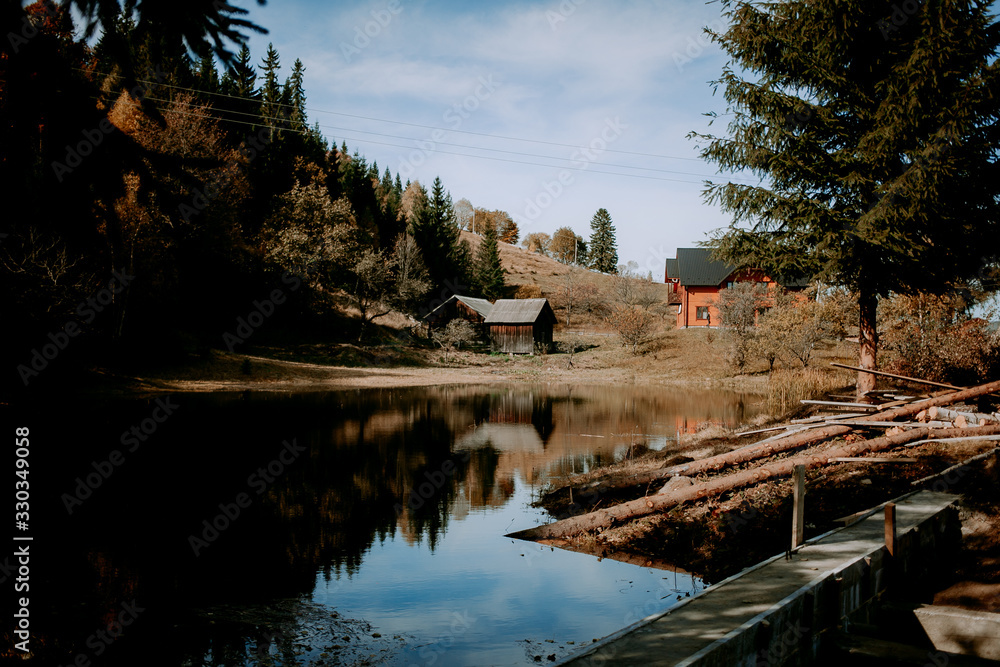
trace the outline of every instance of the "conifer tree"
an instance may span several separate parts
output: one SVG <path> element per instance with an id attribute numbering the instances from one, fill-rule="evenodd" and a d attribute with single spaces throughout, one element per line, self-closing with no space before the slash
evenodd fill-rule
<path id="1" fill-rule="evenodd" d="M 461 292 L 467 287 L 470 259 L 469 245 L 460 239 L 459 230 L 456 223 L 450 194 L 445 191 L 439 177 L 434 182 L 430 196 L 426 197 L 420 209 L 415 212 L 412 223 L 412 233 L 422 252 L 428 269 L 429 276 L 433 284 L 453 292 Z"/>
<path id="2" fill-rule="evenodd" d="M 615 273 L 617 269 L 618 259 L 616 244 L 615 231 L 610 215 L 606 209 L 600 208 L 595 214 L 590 223 L 592 232 L 587 253 L 591 268 L 606 273 Z"/>
<path id="3" fill-rule="evenodd" d="M 286 82 L 283 90 L 289 106 L 291 125 L 298 130 L 304 130 L 306 126 L 306 96 L 304 86 L 304 73 L 305 69 L 300 59 L 296 59 L 293 64 L 292 71 Z"/>
<path id="4" fill-rule="evenodd" d="M 473 280 L 475 288 L 479 295 L 491 301 L 495 301 L 503 297 L 506 284 L 503 276 L 507 273 L 501 264 L 498 243 L 498 231 L 495 225 L 485 225 L 482 237 L 477 251 L 473 268 Z"/>
<path id="5" fill-rule="evenodd" d="M 717 256 L 739 266 L 758 266 L 779 275 L 808 277 L 847 287 L 859 295 L 860 366 L 875 370 L 877 349 L 876 310 L 880 296 L 955 288 L 995 260 L 995 244 L 1000 235 L 1000 174 L 997 163 L 1000 74 L 996 62 L 1000 31 L 987 3 L 965 0 L 896 3 L 891 0 L 794 0 L 779 3 L 755 4 L 722 0 L 731 27 L 724 33 L 708 32 L 732 58 L 715 85 L 723 87 L 728 105 L 728 136 L 692 134 L 707 143 L 702 156 L 729 171 L 749 170 L 762 178 L 762 184 L 709 183 L 705 199 L 733 215 L 732 226 L 717 238 Z M 859 394 L 874 388 L 875 376 L 861 371 L 857 387 Z"/>
<path id="6" fill-rule="evenodd" d="M 214 59 L 210 54 L 201 59 L 196 79 L 196 84 L 198 89 L 211 93 L 215 93 L 219 92 L 220 82 Z"/>
<path id="7" fill-rule="evenodd" d="M 261 114 L 265 122 L 273 127 L 270 133 L 272 141 L 276 132 L 275 127 L 284 127 L 285 124 L 279 121 L 283 117 L 282 96 L 281 86 L 278 82 L 278 72 L 280 68 L 279 55 L 270 42 L 266 55 L 262 62 L 262 67 L 264 81 L 261 90 Z"/>

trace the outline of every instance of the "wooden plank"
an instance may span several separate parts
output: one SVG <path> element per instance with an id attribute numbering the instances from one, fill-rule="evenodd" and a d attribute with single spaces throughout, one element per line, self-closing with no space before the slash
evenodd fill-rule
<path id="1" fill-rule="evenodd" d="M 897 550 L 896 545 L 896 504 L 890 502 L 885 505 L 885 543 L 890 556 L 894 556 Z"/>
<path id="2" fill-rule="evenodd" d="M 849 419 L 857 417 L 864 417 L 870 413 L 840 413 L 842 414 L 828 415 L 819 415 L 806 418 L 792 419 L 790 423 L 797 424 L 808 424 L 833 420 L 838 420 Z"/>
<path id="3" fill-rule="evenodd" d="M 877 410 L 880 406 L 869 404 L 831 401 L 826 401 L 807 399 L 802 399 L 799 403 L 810 405 L 820 405 L 834 407 L 840 407 L 859 408 L 873 410 Z"/>
<path id="4" fill-rule="evenodd" d="M 851 366 L 834 362 L 830 362 L 831 366 L 873 374 L 916 383 L 956 390 L 966 389 L 968 387 L 961 387 L 943 383 L 939 383 L 912 377 L 894 374 L 882 371 L 867 369 L 855 366 Z"/>
<path id="5" fill-rule="evenodd" d="M 800 545 L 804 543 L 804 507 L 805 485 L 805 465 L 798 465 L 794 467 L 793 476 L 793 517 L 792 550 L 797 549 Z"/>

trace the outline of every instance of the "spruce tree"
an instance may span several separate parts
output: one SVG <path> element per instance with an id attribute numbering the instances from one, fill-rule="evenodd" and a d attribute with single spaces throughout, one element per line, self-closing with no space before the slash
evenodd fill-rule
<path id="1" fill-rule="evenodd" d="M 860 366 L 875 370 L 877 346 L 876 311 L 879 298 L 892 293 L 954 289 L 996 261 L 996 238 L 1000 238 L 998 146 L 1000 71 L 995 64 L 1000 32 L 987 4 L 970 0 L 933 0 L 905 3 L 888 0 L 794 0 L 779 3 L 755 4 L 722 0 L 731 27 L 723 34 L 708 32 L 733 59 L 714 84 L 725 88 L 729 136 L 691 135 L 708 143 L 702 156 L 729 171 L 749 170 L 761 178 L 761 184 L 709 183 L 705 199 L 733 215 L 731 227 L 717 239 L 717 256 L 739 266 L 758 266 L 778 275 L 809 277 L 848 287 L 859 296 Z M 875 375 L 861 372 L 857 380 L 859 394 L 874 388 Z"/>
<path id="2" fill-rule="evenodd" d="M 507 273 L 501 264 L 498 243 L 498 231 L 496 225 L 484 225 L 484 231 L 477 251 L 473 268 L 473 279 L 475 288 L 479 295 L 491 301 L 495 301 L 503 297 L 506 284 L 503 276 Z"/>
<path id="3" fill-rule="evenodd" d="M 445 191 L 438 176 L 434 182 L 430 196 L 425 198 L 425 204 L 415 213 L 412 225 L 412 233 L 424 256 L 430 278 L 435 287 L 441 287 L 453 293 L 464 292 L 468 285 L 469 277 L 470 252 L 468 244 L 460 239 L 459 229 L 456 223 L 450 194 Z"/>
<path id="4" fill-rule="evenodd" d="M 267 53 L 261 64 L 264 80 L 261 90 L 261 114 L 265 122 L 272 127 L 270 134 L 272 141 L 276 132 L 275 127 L 280 128 L 286 125 L 280 120 L 286 116 L 282 103 L 282 90 L 278 80 L 278 72 L 280 68 L 279 54 L 269 42 Z"/>
<path id="5" fill-rule="evenodd" d="M 613 273 L 617 271 L 618 258 L 616 245 L 615 230 L 610 215 L 606 209 L 600 208 L 593 217 L 590 224 L 592 232 L 588 246 L 587 255 L 591 268 L 606 273 Z"/>
<path id="6" fill-rule="evenodd" d="M 306 97 L 304 85 L 304 77 L 305 67 L 299 58 L 294 61 L 291 73 L 285 84 L 285 90 L 288 95 L 291 108 L 291 120 L 302 129 L 305 129 L 307 116 L 306 105 Z"/>

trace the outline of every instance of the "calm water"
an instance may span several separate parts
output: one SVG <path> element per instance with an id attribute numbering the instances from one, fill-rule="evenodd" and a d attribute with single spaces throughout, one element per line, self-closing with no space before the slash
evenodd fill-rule
<path id="1" fill-rule="evenodd" d="M 16 408 L 11 417 L 32 428 L 32 644 L 44 664 L 71 664 L 81 653 L 96 664 L 243 665 L 430 664 L 507 665 L 547 662 L 699 591 L 705 584 L 688 573 L 622 563 L 505 538 L 504 534 L 548 521 L 545 512 L 529 507 L 547 481 L 619 459 L 639 440 L 654 448 L 670 448 L 677 434 L 708 420 L 734 425 L 756 414 L 757 402 L 741 394 L 683 389 L 602 387 L 469 386 L 293 394 L 173 395 L 158 407 L 155 399 Z M 129 621 L 120 638 L 117 634 L 116 620 Z"/>

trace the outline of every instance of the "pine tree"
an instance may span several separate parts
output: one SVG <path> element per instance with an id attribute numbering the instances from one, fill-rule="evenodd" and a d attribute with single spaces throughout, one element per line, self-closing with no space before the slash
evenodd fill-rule
<path id="1" fill-rule="evenodd" d="M 215 93 L 219 92 L 220 86 L 220 82 L 214 59 L 210 54 L 201 59 L 196 77 L 196 85 L 198 89 L 211 93 Z"/>
<path id="2" fill-rule="evenodd" d="M 251 62 L 251 54 L 247 46 L 243 45 L 231 67 L 227 71 L 224 77 L 223 92 L 229 95 L 246 99 L 258 100 L 260 95 L 256 88 L 257 74 Z"/>
<path id="3" fill-rule="evenodd" d="M 592 232 L 587 253 L 591 268 L 604 273 L 615 273 L 617 269 L 618 259 L 616 244 L 615 231 L 610 215 L 606 209 L 600 208 L 595 214 L 590 223 Z"/>
<path id="4" fill-rule="evenodd" d="M 285 115 L 282 105 L 282 90 L 278 80 L 278 72 L 280 68 L 279 54 L 269 42 L 267 53 L 261 64 L 264 82 L 261 88 L 261 114 L 267 124 L 273 126 L 270 135 L 273 140 L 276 131 L 275 127 L 284 127 L 286 123 L 280 122 Z"/>
<path id="5" fill-rule="evenodd" d="M 473 268 L 473 280 L 475 288 L 479 295 L 491 301 L 495 301 L 503 297 L 506 284 L 503 276 L 507 273 L 501 264 L 498 243 L 498 231 L 495 225 L 485 225 L 482 237 L 477 251 Z"/>
<path id="6" fill-rule="evenodd" d="M 692 134 L 708 142 L 702 156 L 728 170 L 749 170 L 762 177 L 763 184 L 711 183 L 705 198 L 733 215 L 732 227 L 718 238 L 717 256 L 740 266 L 758 266 L 779 275 L 805 276 L 848 287 L 860 296 L 860 366 L 876 369 L 877 336 L 875 318 L 878 299 L 892 293 L 953 289 L 997 259 L 984 257 L 1000 236 L 997 115 L 1000 74 L 995 64 L 1000 32 L 987 4 L 968 0 L 898 3 L 887 0 L 802 0 L 758 5 L 722 0 L 731 28 L 723 34 L 710 33 L 733 60 L 715 84 L 723 86 L 731 118 L 728 137 Z M 858 378 L 858 393 L 874 388 L 874 375 L 861 372 Z"/>
<path id="7" fill-rule="evenodd" d="M 420 209 L 414 212 L 412 224 L 412 233 L 422 252 L 433 284 L 455 293 L 463 292 L 467 286 L 470 260 L 469 244 L 461 240 L 455 219 L 451 197 L 444 189 L 439 176 L 434 182 L 430 196 L 425 198 Z"/>

